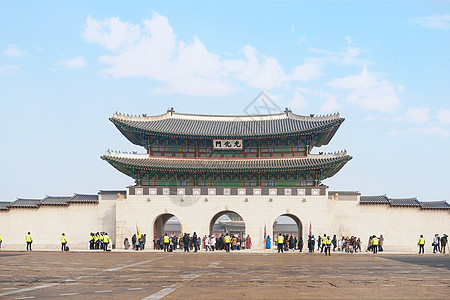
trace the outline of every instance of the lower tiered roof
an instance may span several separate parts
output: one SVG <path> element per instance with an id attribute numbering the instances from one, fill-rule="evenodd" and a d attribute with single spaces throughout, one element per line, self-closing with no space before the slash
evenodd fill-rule
<path id="1" fill-rule="evenodd" d="M 330 177 L 337 173 L 352 157 L 344 151 L 343 152 L 332 154 L 313 154 L 306 157 L 270 158 L 217 158 L 213 159 L 193 158 L 157 157 L 146 155 L 137 155 L 123 154 L 108 152 L 101 158 L 108 162 L 119 171 L 135 179 L 145 173 L 167 172 L 172 173 L 214 173 L 218 174 L 231 173 L 253 173 L 270 172 L 270 173 L 283 172 L 319 172 L 322 180 Z"/>

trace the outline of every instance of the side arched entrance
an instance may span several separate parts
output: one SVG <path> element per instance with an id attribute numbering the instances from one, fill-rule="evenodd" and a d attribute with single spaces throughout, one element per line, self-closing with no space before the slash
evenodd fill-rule
<path id="1" fill-rule="evenodd" d="M 287 236 L 290 240 L 291 235 L 293 241 L 296 241 L 294 247 L 295 248 L 297 247 L 299 238 L 303 236 L 303 227 L 302 223 L 298 217 L 292 214 L 282 214 L 276 218 L 273 224 L 273 243 L 275 244 L 277 240 L 277 236 L 280 234 Z"/>
<path id="2" fill-rule="evenodd" d="M 153 227 L 153 231 L 154 237 L 158 237 L 162 236 L 166 233 L 170 236 L 180 236 L 182 231 L 181 224 L 178 218 L 173 214 L 169 213 L 165 213 L 165 214 L 160 215 L 155 219 Z"/>

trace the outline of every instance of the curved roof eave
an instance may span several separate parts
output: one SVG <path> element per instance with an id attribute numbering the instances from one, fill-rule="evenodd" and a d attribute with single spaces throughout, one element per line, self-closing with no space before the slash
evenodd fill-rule
<path id="1" fill-rule="evenodd" d="M 274 158 L 260 159 L 214 159 L 204 160 L 200 159 L 152 157 L 142 158 L 137 158 L 139 155 L 134 156 L 130 155 L 105 155 L 100 158 L 105 160 L 117 169 L 129 168 L 146 170 L 147 171 L 155 171 L 162 170 L 170 172 L 182 171 L 195 172 L 275 172 L 280 172 L 288 170 L 299 171 L 318 169 L 322 168 L 328 169 L 326 173 L 328 175 L 337 173 L 352 157 L 345 152 L 331 155 L 322 155 L 311 158 L 288 158 L 278 159 Z M 310 164 L 300 165 L 295 165 L 295 162 L 304 162 L 308 160 Z M 250 166 L 235 166 L 240 163 L 247 164 L 251 162 Z M 227 162 L 228 164 L 235 163 L 233 167 L 225 165 Z M 216 166 L 221 163 L 225 163 L 221 166 Z"/>
<path id="2" fill-rule="evenodd" d="M 134 144 L 145 147 L 136 135 L 137 134 L 144 133 L 150 135 L 156 135 L 168 137 L 181 137 L 204 138 L 244 138 L 249 139 L 272 138 L 291 136 L 304 136 L 314 134 L 322 135 L 314 146 L 318 146 L 327 145 L 330 141 L 342 123 L 346 118 L 340 118 L 340 116 L 335 114 L 336 118 L 324 117 L 327 118 L 328 122 L 312 127 L 307 128 L 300 130 L 293 130 L 290 126 L 290 124 L 285 124 L 285 127 L 289 127 L 289 130 L 283 130 L 276 132 L 272 130 L 274 126 L 270 127 L 272 131 L 267 133 L 263 132 L 242 132 L 240 135 L 235 132 L 229 133 L 223 133 L 223 131 L 219 131 L 216 133 L 209 131 L 206 135 L 205 131 L 201 132 L 181 132 L 182 130 L 178 130 L 173 126 L 164 130 L 156 130 L 159 128 L 143 128 L 143 125 L 140 127 L 132 123 L 127 123 L 120 119 L 113 117 L 110 119 L 124 136 Z M 252 125 L 250 130 L 254 130 L 254 127 L 260 127 L 258 126 Z M 190 126 L 185 126 L 183 130 L 186 130 L 185 128 Z M 268 124 L 264 124 L 264 126 L 268 126 Z M 247 130 L 249 128 L 243 128 Z"/>

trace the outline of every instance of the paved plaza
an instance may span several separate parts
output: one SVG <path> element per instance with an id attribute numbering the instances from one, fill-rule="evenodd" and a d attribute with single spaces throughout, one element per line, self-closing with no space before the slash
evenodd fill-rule
<path id="1" fill-rule="evenodd" d="M 330 298 L 343 299 L 380 299 L 393 298 L 400 299 L 439 298 L 446 299 L 450 293 L 450 256 L 414 255 L 390 255 L 376 256 L 369 254 L 332 254 L 331 258 L 320 254 L 294 253 L 277 254 L 273 253 L 225 253 L 221 252 L 209 253 L 165 253 L 143 252 L 137 253 L 127 252 L 70 252 L 66 253 L 54 252 L 1 252 L 0 257 L 0 299 L 89 299 L 182 299 L 318 299 Z"/>

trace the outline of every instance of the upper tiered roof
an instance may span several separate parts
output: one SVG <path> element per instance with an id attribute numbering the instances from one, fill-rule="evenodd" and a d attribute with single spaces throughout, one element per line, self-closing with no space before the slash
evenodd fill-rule
<path id="1" fill-rule="evenodd" d="M 326 116 L 305 116 L 297 115 L 288 110 L 284 113 L 277 114 L 257 115 L 231 116 L 186 114 L 176 113 L 172 110 L 162 115 L 156 116 L 131 116 L 119 114 L 115 114 L 110 119 L 125 136 L 134 144 L 144 146 L 141 140 L 136 134 L 142 133 L 152 135 L 159 135 L 177 137 L 208 138 L 260 138 L 279 137 L 291 135 L 306 135 L 315 134 L 320 135 L 315 142 L 315 146 L 327 145 L 340 125 L 345 119 L 340 117 L 340 113 Z"/>

